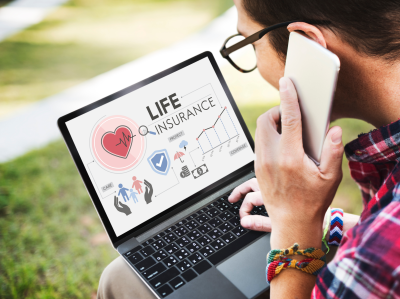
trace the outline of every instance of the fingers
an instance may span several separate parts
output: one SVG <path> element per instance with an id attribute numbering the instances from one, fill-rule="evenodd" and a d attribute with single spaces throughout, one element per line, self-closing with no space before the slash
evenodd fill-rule
<path id="1" fill-rule="evenodd" d="M 255 206 L 260 206 L 264 205 L 262 198 L 261 192 L 259 191 L 257 192 L 252 192 L 247 194 L 240 208 L 239 213 L 240 217 L 242 218 L 246 216 L 250 215 L 250 213 L 254 207 Z"/>
<path id="2" fill-rule="evenodd" d="M 152 184 L 146 180 L 144 180 L 144 184 L 148 187 L 150 188 L 148 189 L 152 189 Z"/>
<path id="3" fill-rule="evenodd" d="M 278 138 L 280 138 L 280 117 L 279 106 L 275 106 L 260 116 L 257 120 L 256 137 L 256 142 L 257 140 L 261 141 L 267 145 L 274 141 Z"/>
<path id="4" fill-rule="evenodd" d="M 339 126 L 334 126 L 328 131 L 323 147 L 321 159 L 320 170 L 323 174 L 331 176 L 336 176 L 341 178 L 342 170 L 342 162 L 344 149 L 342 141 L 342 130 Z"/>
<path id="5" fill-rule="evenodd" d="M 249 180 L 235 188 L 231 194 L 228 199 L 231 203 L 234 203 L 245 197 L 247 193 L 254 191 L 260 191 L 257 180 L 258 179 L 254 178 Z"/>
<path id="6" fill-rule="evenodd" d="M 246 216 L 241 219 L 241 224 L 244 228 L 257 231 L 270 232 L 271 230 L 271 222 L 269 217 L 258 215 L 248 215 L 250 216 Z"/>
<path id="7" fill-rule="evenodd" d="M 279 82 L 280 87 L 281 107 L 281 115 L 282 137 L 282 144 L 283 148 L 303 148 L 302 139 L 302 127 L 300 110 L 297 93 L 294 85 L 292 81 L 288 78 L 282 77 Z"/>
<path id="8" fill-rule="evenodd" d="M 121 202 L 118 201 L 118 197 L 114 196 L 114 205 L 117 210 L 117 211 L 122 212 L 123 210 L 119 204 L 122 205 Z"/>
<path id="9" fill-rule="evenodd" d="M 279 112 L 280 106 L 275 106 L 266 112 L 269 114 L 270 120 L 272 120 L 272 122 L 270 122 L 271 126 L 276 130 L 278 126 L 280 123 L 280 110 Z"/>

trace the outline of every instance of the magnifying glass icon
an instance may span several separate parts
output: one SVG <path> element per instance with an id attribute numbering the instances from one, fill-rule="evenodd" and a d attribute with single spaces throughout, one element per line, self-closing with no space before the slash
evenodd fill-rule
<path id="1" fill-rule="evenodd" d="M 148 130 L 148 128 L 144 125 L 143 125 L 139 127 L 138 131 L 140 135 L 145 136 L 149 133 L 153 135 L 156 135 L 156 133 Z"/>

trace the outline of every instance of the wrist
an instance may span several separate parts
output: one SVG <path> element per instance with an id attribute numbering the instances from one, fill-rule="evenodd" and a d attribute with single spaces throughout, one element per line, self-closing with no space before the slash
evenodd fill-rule
<path id="1" fill-rule="evenodd" d="M 299 244 L 301 248 L 309 248 L 307 247 L 321 248 L 322 232 L 320 228 L 322 224 L 315 224 L 312 226 L 304 226 L 299 223 L 292 223 L 295 225 L 286 226 L 282 228 L 276 228 L 272 226 L 271 235 L 271 248 L 276 249 L 287 248 L 291 246 L 295 243 Z"/>
<path id="2" fill-rule="evenodd" d="M 342 213 L 344 214 L 343 219 L 343 234 L 344 234 L 350 229 L 354 227 L 358 222 L 360 218 L 360 216 L 352 214 L 346 213 Z"/>

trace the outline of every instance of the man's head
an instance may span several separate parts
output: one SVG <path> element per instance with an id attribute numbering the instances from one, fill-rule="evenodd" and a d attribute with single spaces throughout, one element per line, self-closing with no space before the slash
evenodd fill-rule
<path id="1" fill-rule="evenodd" d="M 400 62 L 400 0 L 338 0 L 332 1 L 322 0 L 234 0 L 239 15 L 238 24 L 238 31 L 246 37 L 259 30 L 278 23 L 295 20 L 301 20 L 305 22 L 293 23 L 286 28 L 276 29 L 254 44 L 256 51 L 258 68 L 261 74 L 268 82 L 277 88 L 279 78 L 283 76 L 288 41 L 289 31 L 300 31 L 337 55 L 341 61 L 341 67 L 333 112 L 333 118 L 350 117 L 368 119 L 367 112 L 363 111 L 357 114 L 361 102 L 371 95 L 371 91 L 367 91 L 364 85 L 371 81 L 373 73 L 385 66 L 389 67 Z M 307 21 L 319 21 L 328 22 L 328 25 L 310 25 Z"/>
<path id="2" fill-rule="evenodd" d="M 118 187 L 121 188 L 124 186 L 121 184 L 119 184 Z"/>

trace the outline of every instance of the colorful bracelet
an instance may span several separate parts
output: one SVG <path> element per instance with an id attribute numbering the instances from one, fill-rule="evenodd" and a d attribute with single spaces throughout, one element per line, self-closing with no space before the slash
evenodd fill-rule
<path id="1" fill-rule="evenodd" d="M 310 248 L 303 250 L 299 250 L 299 246 L 296 242 L 295 244 L 287 249 L 280 250 L 278 249 L 272 250 L 268 253 L 267 258 L 267 264 L 266 273 L 267 281 L 269 282 L 280 273 L 283 269 L 292 268 L 297 269 L 310 274 L 314 275 L 318 275 L 321 270 L 326 264 L 325 257 L 325 253 L 321 249 L 315 248 Z M 287 258 L 287 255 L 301 255 L 309 257 L 301 261 L 294 260 Z"/>
<path id="2" fill-rule="evenodd" d="M 340 243 L 343 235 L 343 210 L 341 209 L 331 209 L 331 215 L 330 232 L 329 236 L 328 245 L 332 245 L 339 246 Z"/>
<path id="3" fill-rule="evenodd" d="M 267 264 L 287 256 L 290 255 L 302 255 L 310 258 L 317 259 L 321 259 L 325 257 L 325 253 L 320 249 L 311 247 L 304 250 L 299 250 L 299 246 L 296 242 L 295 244 L 287 249 L 279 250 L 280 249 L 275 249 L 270 251 L 267 256 Z"/>
<path id="4" fill-rule="evenodd" d="M 288 268 L 292 268 L 300 270 L 303 272 L 314 275 L 318 275 L 326 264 L 326 262 L 319 259 L 314 259 L 310 258 L 299 261 L 292 259 L 284 257 L 282 261 L 274 261 L 267 265 L 266 275 L 267 277 L 267 281 L 270 283 L 274 277 L 275 277 L 283 270 Z"/>

